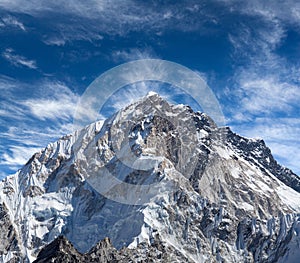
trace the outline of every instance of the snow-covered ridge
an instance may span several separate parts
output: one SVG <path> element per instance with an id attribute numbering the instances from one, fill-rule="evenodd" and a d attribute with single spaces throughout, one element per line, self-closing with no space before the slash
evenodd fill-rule
<path id="1" fill-rule="evenodd" d="M 189 106 L 170 105 L 156 94 L 148 94 L 147 96 L 121 110 L 105 121 L 96 122 L 82 129 L 64 137 L 34 155 L 23 168 L 14 175 L 7 178 L 0 183 L 0 237 L 3 241 L 0 246 L 0 262 L 7 262 L 13 258 L 17 261 L 33 262 L 42 248 L 61 235 L 65 235 L 79 252 L 86 252 L 102 239 L 109 237 L 116 248 L 126 246 L 133 249 L 142 244 L 147 244 L 151 247 L 155 242 L 161 242 L 173 253 L 177 252 L 189 262 L 271 262 L 283 260 L 287 262 L 296 255 L 293 251 L 299 242 L 300 206 L 300 179 L 289 170 L 280 166 L 274 159 L 263 141 L 247 139 L 232 133 L 229 128 L 218 128 L 213 121 L 204 113 L 194 113 Z M 90 179 L 94 170 L 99 176 L 105 176 L 107 172 L 122 182 L 134 185 L 152 185 L 152 193 L 144 203 L 120 203 L 108 198 L 123 194 L 117 184 L 110 194 L 100 192 Z"/>

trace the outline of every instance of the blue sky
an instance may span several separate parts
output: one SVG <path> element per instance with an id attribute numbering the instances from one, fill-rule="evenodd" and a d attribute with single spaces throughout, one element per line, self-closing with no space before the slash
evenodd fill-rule
<path id="1" fill-rule="evenodd" d="M 122 1 L 94 0 L 80 1 L 0 0 L 0 179 L 13 173 L 24 164 L 33 153 L 62 136 L 73 131 L 73 115 L 80 97 L 93 80 L 107 70 L 122 63 L 137 59 L 155 58 L 173 61 L 192 69 L 203 77 L 217 97 L 226 118 L 226 123 L 236 132 L 244 136 L 263 138 L 279 162 L 300 174 L 300 36 L 300 3 L 296 1 L 238 1 L 234 0 L 184 1 Z M 123 99 L 112 97 L 112 111 L 144 93 L 136 88 Z M 173 93 L 166 87 L 165 93 Z"/>

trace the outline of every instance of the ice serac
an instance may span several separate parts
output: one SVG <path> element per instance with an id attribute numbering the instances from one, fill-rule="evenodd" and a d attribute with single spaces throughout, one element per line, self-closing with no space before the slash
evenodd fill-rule
<path id="1" fill-rule="evenodd" d="M 0 262 L 72 262 L 139 262 L 150 259 L 154 262 L 295 262 L 299 254 L 300 234 L 300 179 L 290 170 L 282 167 L 274 159 L 270 151 L 262 140 L 247 139 L 235 134 L 228 127 L 218 127 L 206 114 L 192 111 L 190 107 L 182 105 L 171 105 L 154 92 L 121 110 L 105 121 L 99 121 L 62 138 L 34 155 L 23 168 L 14 175 L 6 178 L 0 184 Z"/>

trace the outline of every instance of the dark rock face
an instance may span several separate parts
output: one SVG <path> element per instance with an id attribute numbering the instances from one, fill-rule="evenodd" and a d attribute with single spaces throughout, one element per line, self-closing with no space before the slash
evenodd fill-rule
<path id="1" fill-rule="evenodd" d="M 13 251 L 14 252 L 15 260 L 17 260 L 20 256 L 19 240 L 9 216 L 7 206 L 3 203 L 0 206 L 0 254 L 4 255 L 8 253 L 9 251 Z"/>
<path id="2" fill-rule="evenodd" d="M 135 249 L 124 248 L 120 250 L 115 249 L 111 243 L 110 239 L 106 238 L 98 243 L 88 252 L 84 254 L 78 252 L 68 240 L 64 237 L 60 236 L 51 243 L 42 249 L 34 263 L 47 263 L 51 262 L 60 263 L 82 263 L 86 262 L 95 263 L 112 263 L 121 262 L 125 263 L 134 262 L 171 262 L 175 260 L 183 262 L 189 262 L 189 260 L 180 253 L 158 241 L 154 241 L 151 246 L 144 243 L 142 243 Z"/>
<path id="3" fill-rule="evenodd" d="M 33 261 L 36 262 L 42 263 L 53 262 L 82 262 L 81 256 L 76 250 L 73 246 L 65 237 L 61 236 L 42 249 L 38 256 L 37 260 Z"/>

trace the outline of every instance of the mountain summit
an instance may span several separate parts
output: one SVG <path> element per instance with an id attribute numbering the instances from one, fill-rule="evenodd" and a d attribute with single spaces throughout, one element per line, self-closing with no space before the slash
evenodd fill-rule
<path id="1" fill-rule="evenodd" d="M 105 121 L 98 121 L 49 145 L 43 150 L 33 155 L 24 167 L 14 175 L 6 178 L 0 184 L 0 262 L 177 262 L 297 262 L 300 255 L 300 179 L 290 170 L 279 165 L 263 141 L 244 138 L 234 133 L 227 127 L 218 127 L 210 117 L 203 113 L 195 112 L 187 105 L 171 105 L 155 93 L 151 93 L 121 110 Z"/>

